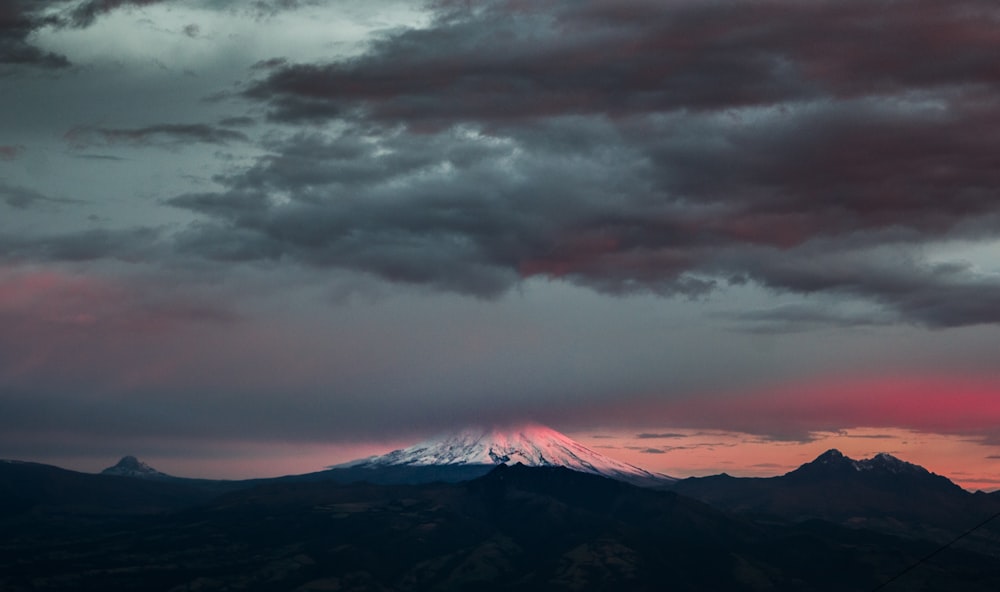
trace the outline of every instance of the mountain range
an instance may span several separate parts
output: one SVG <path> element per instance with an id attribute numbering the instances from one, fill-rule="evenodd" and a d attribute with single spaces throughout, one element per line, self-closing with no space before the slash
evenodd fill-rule
<path id="1" fill-rule="evenodd" d="M 811 519 L 821 519 L 852 527 L 861 527 L 888 533 L 945 541 L 998 509 L 1000 494 L 970 493 L 944 477 L 885 453 L 879 454 L 870 459 L 854 460 L 835 450 L 829 450 L 813 460 L 784 475 L 765 478 L 740 478 L 724 475 L 684 479 L 672 484 L 671 490 L 703 501 L 719 508 L 753 517 L 759 520 L 776 519 L 799 522 Z M 987 531 L 989 537 L 1000 535 L 1000 523 Z M 1000 538 L 988 545 L 1000 549 Z"/>
<path id="2" fill-rule="evenodd" d="M 0 463 L 0 589 L 9 591 L 61 590 L 113 592 L 138 589 L 169 592 L 227 590 L 658 590 L 912 590 L 983 591 L 1000 589 L 1000 530 L 986 519 L 1000 512 L 1000 494 L 968 493 L 941 476 L 886 454 L 856 461 L 832 450 L 784 475 L 768 478 L 705 477 L 676 480 L 612 461 L 547 428 L 528 426 L 507 432 L 494 429 L 469 430 L 308 475 L 241 481 L 219 481 L 171 477 L 130 456 L 97 476 L 40 464 L 10 461 Z M 478 474 L 460 479 L 425 480 L 435 469 L 474 470 Z"/>

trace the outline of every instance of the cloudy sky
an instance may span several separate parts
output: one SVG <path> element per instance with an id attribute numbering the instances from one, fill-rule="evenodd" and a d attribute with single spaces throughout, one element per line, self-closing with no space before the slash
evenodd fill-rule
<path id="1" fill-rule="evenodd" d="M 776 474 L 835 445 L 857 457 L 885 449 L 974 487 L 1000 487 L 1000 11 L 994 0 L 439 0 L 427 3 L 399 0 L 8 0 L 0 4 L 0 455 L 95 471 L 130 452 L 173 474 L 239 477 L 313 470 L 466 424 L 531 420 L 547 423 L 613 456 L 671 474 Z"/>

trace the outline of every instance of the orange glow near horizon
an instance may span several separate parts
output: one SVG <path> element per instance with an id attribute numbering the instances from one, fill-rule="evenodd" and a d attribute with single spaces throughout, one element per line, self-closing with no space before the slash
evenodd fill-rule
<path id="1" fill-rule="evenodd" d="M 811 442 L 776 441 L 741 432 L 666 428 L 653 430 L 592 430 L 570 433 L 571 437 L 601 453 L 652 471 L 661 472 L 675 477 L 704 476 L 723 472 L 739 477 L 765 477 L 781 475 L 813 459 L 832 447 L 855 459 L 868 458 L 880 452 L 887 452 L 905 461 L 920 465 L 932 472 L 945 476 L 966 489 L 988 491 L 1000 488 L 1000 445 L 990 445 L 969 437 L 921 432 L 895 428 L 856 428 L 834 432 L 814 433 Z M 644 433 L 649 437 L 637 437 Z"/>
<path id="2" fill-rule="evenodd" d="M 768 440 L 754 435 L 733 431 L 662 428 L 641 430 L 617 428 L 567 431 L 567 435 L 600 453 L 645 469 L 680 478 L 725 473 L 742 477 L 769 477 L 783 474 L 815 458 L 828 449 L 835 448 L 854 459 L 868 458 L 879 452 L 886 452 L 946 477 L 970 491 L 1000 489 L 1000 445 L 991 445 L 972 438 L 892 428 L 857 428 L 834 432 L 815 433 L 809 442 Z M 320 471 L 330 466 L 413 445 L 416 440 L 332 444 L 283 442 L 270 444 L 239 442 L 213 446 L 215 457 L 196 459 L 160 453 L 143 454 L 142 450 L 129 451 L 159 470 L 175 476 L 228 479 L 261 478 Z M 90 472 L 97 472 L 116 463 L 117 457 L 49 458 L 24 459 Z"/>

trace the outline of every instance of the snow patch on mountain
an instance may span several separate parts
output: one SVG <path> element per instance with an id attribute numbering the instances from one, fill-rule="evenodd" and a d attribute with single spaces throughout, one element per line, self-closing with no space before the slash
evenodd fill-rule
<path id="1" fill-rule="evenodd" d="M 848 466 L 857 471 L 876 471 L 897 474 L 906 473 L 929 474 L 928 470 L 923 467 L 900 459 L 886 452 L 881 452 L 868 459 L 856 460 L 846 456 L 837 449 L 830 449 L 822 454 L 809 464 L 831 466 Z"/>
<path id="2" fill-rule="evenodd" d="M 926 474 L 930 473 L 923 467 L 900 459 L 888 453 L 881 452 L 869 459 L 865 459 L 853 461 L 856 468 L 863 471 L 878 470 L 896 474 L 903 473 L 915 473 Z"/>
<path id="3" fill-rule="evenodd" d="M 496 465 L 502 464 L 513 465 L 519 463 L 528 466 L 560 466 L 579 471 L 632 482 L 676 481 L 672 477 L 648 471 L 627 463 L 615 460 L 592 450 L 559 432 L 541 425 L 527 424 L 508 429 L 494 428 L 472 428 L 430 439 L 410 447 L 336 466 L 331 468 L 375 468 L 389 466 Z"/>

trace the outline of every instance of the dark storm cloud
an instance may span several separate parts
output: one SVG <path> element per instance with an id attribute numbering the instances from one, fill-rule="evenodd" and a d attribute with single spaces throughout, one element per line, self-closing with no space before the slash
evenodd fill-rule
<path id="1" fill-rule="evenodd" d="M 626 211 L 628 196 L 617 204 L 605 203 L 608 192 L 634 183 L 632 155 L 596 150 L 585 158 L 540 150 L 525 154 L 516 142 L 459 129 L 437 134 L 384 133 L 375 138 L 365 138 L 363 129 L 331 138 L 305 133 L 273 147 L 274 153 L 241 175 L 222 180 L 231 186 L 229 193 L 184 195 L 170 203 L 209 215 L 224 225 L 202 226 L 188 238 L 202 253 L 226 254 L 220 258 L 240 260 L 262 254 L 320 265 L 366 270 L 391 280 L 425 284 L 480 296 L 500 294 L 526 275 L 554 274 L 546 266 L 562 266 L 568 275 L 577 266 L 588 268 L 588 273 L 579 273 L 580 280 L 612 292 L 626 290 L 636 276 L 643 276 L 642 288 L 668 293 L 704 291 L 707 282 L 685 275 L 692 254 L 650 253 L 658 263 L 647 270 L 638 269 L 646 254 L 615 253 L 616 225 L 628 233 L 633 214 Z M 632 268 L 615 269 L 616 260 L 635 258 Z M 678 222 L 664 220 L 661 228 L 678 227 Z"/>
<path id="2" fill-rule="evenodd" d="M 332 116 L 358 110 L 374 120 L 422 125 L 445 125 L 459 121 L 502 121 L 572 113 L 622 114 L 767 105 L 810 98 L 862 96 L 962 84 L 995 85 L 996 6 L 985 0 L 958 1 L 943 5 L 935 0 L 879 1 L 860 0 L 678 3 L 639 1 L 544 2 L 531 5 L 501 1 L 479 3 L 474 9 L 446 11 L 433 27 L 405 32 L 377 43 L 369 54 L 344 63 L 292 65 L 275 72 L 249 90 L 248 96 L 271 101 L 274 117 L 290 121 Z"/>
<path id="3" fill-rule="evenodd" d="M 278 152 L 243 174 L 228 180 L 234 188 L 226 194 L 191 194 L 175 198 L 170 203 L 209 215 L 226 225 L 195 228 L 181 243 L 188 250 L 230 260 L 284 257 L 316 265 L 354 268 L 404 282 L 422 283 L 479 295 L 499 294 L 518 279 L 514 266 L 521 248 L 517 229 L 523 227 L 522 217 L 530 218 L 529 224 L 541 224 L 539 204 L 523 213 L 511 208 L 511 190 L 493 164 L 510 151 L 506 146 L 485 146 L 456 136 L 421 138 L 401 134 L 380 145 L 347 135 L 332 141 L 307 133 L 277 147 Z M 433 174 L 443 161 L 462 168 L 467 178 L 456 184 Z M 476 184 L 482 189 L 477 200 L 467 197 Z M 287 192 L 291 201 L 285 205 L 278 200 Z M 559 208 L 552 198 L 547 208 Z"/>
<path id="4" fill-rule="evenodd" d="M 759 149 L 733 150 L 733 140 L 716 142 L 709 132 L 724 124 L 696 119 L 649 126 L 656 139 L 648 141 L 606 121 L 547 121 L 517 135 L 495 136 L 461 128 L 421 135 L 398 129 L 366 136 L 363 128 L 333 137 L 305 133 L 271 146 L 272 154 L 241 174 L 222 179 L 229 191 L 179 196 L 170 203 L 207 215 L 213 221 L 191 229 L 180 242 L 188 251 L 223 260 L 281 259 L 371 272 L 388 279 L 484 296 L 500 294 L 526 276 L 558 277 L 610 293 L 700 294 L 722 283 L 751 280 L 782 291 L 851 295 L 885 304 L 890 314 L 825 320 L 840 324 L 883 323 L 898 317 L 941 327 L 999 320 L 990 298 L 1000 286 L 971 269 L 875 256 L 869 250 L 960 236 L 988 236 L 996 229 L 997 201 L 989 185 L 998 174 L 975 147 L 963 155 L 983 162 L 983 170 L 953 161 L 970 179 L 949 174 L 942 184 L 905 163 L 897 173 L 887 157 L 882 178 L 894 178 L 898 199 L 875 203 L 880 180 L 834 181 L 818 177 L 814 187 L 800 167 L 801 137 L 787 132 L 763 158 Z M 815 315 L 803 320 L 802 310 L 774 310 L 770 321 L 789 323 L 820 320 Z M 822 150 L 827 138 L 815 134 L 809 147 Z"/>
<path id="5" fill-rule="evenodd" d="M 7 0 L 0 4 L 0 67 L 20 65 L 47 68 L 59 68 L 68 66 L 69 62 L 66 57 L 42 50 L 31 44 L 29 38 L 34 31 L 45 26 L 58 25 L 58 18 L 46 12 L 49 8 L 63 4 L 64 2 L 40 0 Z M 0 69 L 0 74 L 4 73 L 5 69 Z"/>
<path id="6" fill-rule="evenodd" d="M 244 142 L 248 140 L 247 136 L 240 132 L 204 124 L 157 124 L 138 128 L 108 128 L 81 126 L 74 128 L 65 134 L 65 138 L 74 148 L 81 149 L 96 145 L 128 144 L 135 146 L 174 146 L 193 143 L 202 143 L 224 145 L 234 142 Z"/>
<path id="7" fill-rule="evenodd" d="M 868 252 L 859 254 L 849 252 L 825 254 L 818 250 L 799 254 L 771 253 L 767 256 L 736 255 L 750 275 L 763 284 L 773 288 L 806 294 L 823 293 L 856 296 L 880 303 L 906 320 L 916 321 L 934 327 L 944 327 L 1000 322 L 1000 309 L 994 304 L 1000 296 L 1000 285 L 992 276 L 976 274 L 970 267 L 953 264 L 927 264 L 901 256 L 881 258 Z"/>
<path id="8" fill-rule="evenodd" d="M 901 259 L 892 253 L 939 241 L 992 238 L 1000 228 L 1000 119 L 995 60 L 1000 48 L 995 5 L 979 0 L 944 4 L 927 0 L 807 2 L 658 3 L 644 2 L 489 2 L 468 10 L 460 3 L 438 3 L 438 18 L 427 28 L 387 34 L 360 57 L 334 63 L 295 64 L 269 60 L 244 95 L 269 107 L 271 118 L 316 129 L 269 144 L 269 154 L 242 173 L 221 178 L 225 191 L 178 196 L 171 203 L 207 216 L 178 238 L 184 251 L 220 260 L 273 259 L 365 271 L 387 279 L 486 297 L 499 295 L 529 276 L 557 278 L 612 294 L 639 292 L 698 297 L 729 284 L 752 282 L 780 291 L 862 299 L 881 308 L 867 317 L 822 318 L 791 309 L 769 311 L 771 325 L 880 323 L 900 320 L 941 327 L 1000 322 L 1000 282 L 968 266 L 931 264 L 916 255 Z"/>

